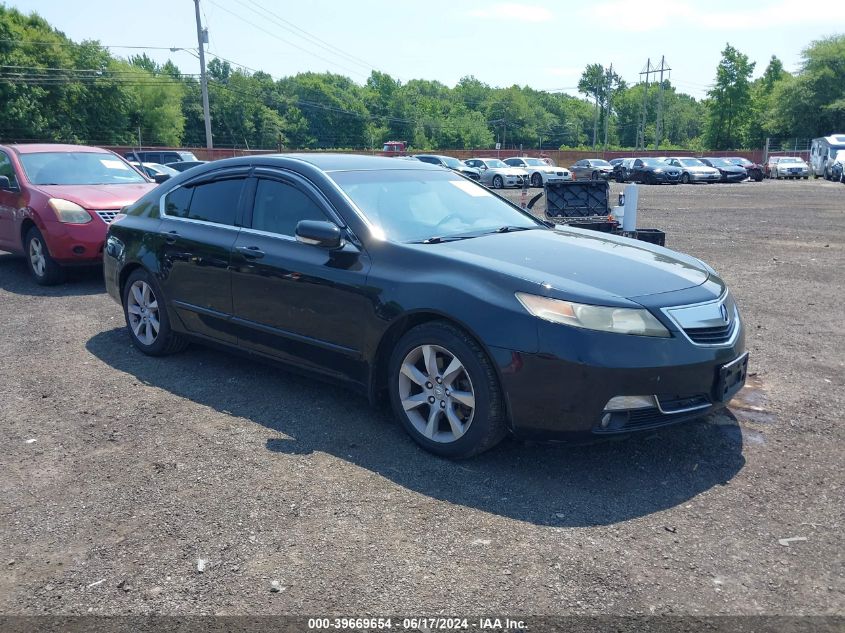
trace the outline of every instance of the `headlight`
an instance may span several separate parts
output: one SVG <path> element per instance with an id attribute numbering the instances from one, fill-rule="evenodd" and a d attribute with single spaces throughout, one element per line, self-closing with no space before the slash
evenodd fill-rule
<path id="1" fill-rule="evenodd" d="M 56 215 L 59 222 L 73 224 L 85 224 L 91 221 L 92 217 L 85 209 L 73 202 L 62 199 L 51 198 L 48 203 Z"/>
<path id="2" fill-rule="evenodd" d="M 663 171 L 664 170 L 660 168 L 656 168 L 655 170 L 654 168 L 654 173 L 662 173 Z"/>
<path id="3" fill-rule="evenodd" d="M 624 334 L 658 337 L 671 337 L 669 332 L 648 310 L 588 305 L 523 293 L 516 293 L 516 297 L 529 313 L 539 318 L 552 322 L 586 329 Z"/>

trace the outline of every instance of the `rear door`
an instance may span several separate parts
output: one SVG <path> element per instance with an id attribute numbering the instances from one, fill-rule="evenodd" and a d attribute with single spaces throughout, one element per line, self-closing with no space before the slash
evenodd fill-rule
<path id="1" fill-rule="evenodd" d="M 367 379 L 361 352 L 363 338 L 362 325 L 373 308 L 365 283 L 370 264 L 366 252 L 350 244 L 340 251 L 330 251 L 321 247 L 298 242 L 294 236 L 297 223 L 302 220 L 330 221 L 342 227 L 343 221 L 318 190 L 294 174 L 270 170 L 256 169 L 254 201 L 250 206 L 245 226 L 238 236 L 232 254 L 232 286 L 234 314 L 241 346 L 341 378 L 362 383 Z"/>
<path id="2" fill-rule="evenodd" d="M 229 268 L 231 252 L 239 233 L 248 180 L 245 168 L 238 171 L 218 173 L 173 189 L 164 197 L 159 235 L 163 273 L 162 285 L 166 296 L 184 325 L 190 332 L 228 343 L 237 343 L 230 321 L 232 310 L 231 274 Z"/>

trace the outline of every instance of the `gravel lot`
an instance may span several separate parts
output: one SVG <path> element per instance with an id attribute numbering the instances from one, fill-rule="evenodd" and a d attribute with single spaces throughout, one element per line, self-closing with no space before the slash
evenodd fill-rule
<path id="1" fill-rule="evenodd" d="M 0 253 L 0 469 L 0 542 L 5 558 L 0 576 L 0 614 L 440 614 L 843 614 L 843 413 L 845 378 L 845 186 L 822 181 L 768 182 L 733 185 L 643 187 L 639 226 L 664 228 L 669 246 L 705 259 L 727 279 L 744 312 L 753 376 L 729 412 L 691 424 L 616 441 L 574 446 L 507 442 L 479 458 L 451 464 L 419 450 L 387 413 L 342 389 L 199 346 L 167 359 L 146 358 L 131 347 L 118 306 L 105 294 L 99 271 L 77 271 L 64 286 L 41 289 L 29 281 L 23 260 Z"/>

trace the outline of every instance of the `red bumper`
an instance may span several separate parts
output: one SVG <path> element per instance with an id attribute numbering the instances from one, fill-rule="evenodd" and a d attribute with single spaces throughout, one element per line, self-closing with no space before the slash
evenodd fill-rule
<path id="1" fill-rule="evenodd" d="M 48 248 L 53 259 L 62 264 L 78 264 L 96 263 L 102 260 L 103 248 L 107 234 L 108 226 L 100 217 L 94 217 L 91 222 L 84 224 L 68 224 L 57 222 L 46 223 L 42 230 Z"/>

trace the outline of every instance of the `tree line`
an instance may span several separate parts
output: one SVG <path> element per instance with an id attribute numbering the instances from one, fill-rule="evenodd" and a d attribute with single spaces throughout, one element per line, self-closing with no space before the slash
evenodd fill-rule
<path id="1" fill-rule="evenodd" d="M 518 86 L 494 88 L 469 75 L 452 88 L 436 81 L 417 79 L 403 82 L 374 69 L 363 86 L 339 74 L 307 72 L 277 79 L 262 71 L 251 71 L 214 55 L 207 66 L 214 146 L 250 149 L 378 149 L 385 140 L 404 140 L 417 150 L 488 147 L 565 149 L 654 147 L 658 99 L 662 99 L 660 147 L 691 150 L 757 148 L 769 137 L 812 137 L 845 130 L 845 34 L 811 43 L 804 51 L 801 69 L 794 75 L 787 72 L 774 55 L 760 78 L 751 80 L 756 64 L 733 46 L 725 46 L 709 96 L 701 101 L 679 91 L 668 79 L 661 85 L 630 85 L 600 63 L 587 66 L 578 85 L 583 98 Z M 0 138 L 6 141 L 57 141 L 106 145 L 204 146 L 205 140 L 199 76 L 183 73 L 170 61 L 160 65 L 144 54 L 121 59 L 94 41 L 73 42 L 35 13 L 27 15 L 0 4 Z M 645 128 L 641 127 L 643 108 L 647 114 Z"/>

